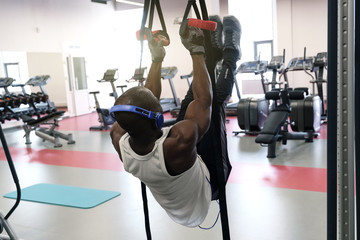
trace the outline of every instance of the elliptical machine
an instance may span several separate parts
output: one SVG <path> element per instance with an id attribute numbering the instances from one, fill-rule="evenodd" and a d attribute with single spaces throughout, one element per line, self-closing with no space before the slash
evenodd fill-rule
<path id="1" fill-rule="evenodd" d="M 313 85 L 313 95 L 317 95 L 315 93 L 315 87 L 316 85 L 317 94 L 320 98 L 322 102 L 322 107 L 321 118 L 323 123 L 327 122 L 327 113 L 324 96 L 323 85 L 327 83 L 327 81 L 324 77 L 324 70 L 327 69 L 327 52 L 320 52 L 315 56 L 313 64 L 313 67 L 311 71 L 315 73 L 315 79 L 311 82 Z"/>
<path id="2" fill-rule="evenodd" d="M 259 133 L 262 129 L 272 107 L 271 106 L 268 99 L 264 97 L 257 98 L 253 97 L 246 98 L 241 98 L 237 106 L 237 114 L 238 124 L 242 131 L 234 131 L 233 133 L 236 135 L 243 133 L 251 135 L 255 135 Z M 282 66 L 283 62 L 284 56 L 273 56 L 269 64 L 267 61 L 257 61 L 245 62 L 240 65 L 236 73 L 253 73 L 256 75 L 260 74 L 261 78 L 261 81 L 264 93 L 265 94 L 269 91 L 269 87 L 274 88 L 282 83 L 276 80 L 277 74 Z M 271 82 L 266 79 L 264 74 L 268 69 L 272 70 L 272 78 Z"/>
<path id="3" fill-rule="evenodd" d="M 264 122 L 267 117 L 269 110 L 269 102 L 263 97 L 249 97 L 245 98 L 240 98 L 237 107 L 237 117 L 239 128 L 244 130 L 242 131 L 235 131 L 233 132 L 236 136 L 240 133 L 250 134 L 251 135 L 255 134 L 262 129 Z M 251 61 L 242 63 L 237 70 L 237 73 L 249 73 L 260 74 L 262 79 L 262 83 L 264 82 L 264 78 L 263 74 L 266 72 L 267 66 L 267 61 Z M 265 91 L 264 84 L 263 86 Z"/>
<path id="4" fill-rule="evenodd" d="M 284 88 L 287 88 L 288 84 L 287 79 L 286 77 L 284 82 L 280 80 L 281 75 L 280 75 L 278 80 L 277 78 L 278 74 L 281 74 L 283 71 L 283 67 L 285 59 L 285 48 L 283 51 L 283 55 L 273 56 L 270 62 L 267 66 L 267 70 L 271 70 L 272 72 L 272 77 L 271 81 L 263 81 L 265 80 L 262 76 L 262 80 L 264 91 L 264 93 L 269 92 L 269 91 L 277 88 L 280 89 L 282 88 L 282 84 L 285 84 Z"/>
<path id="5" fill-rule="evenodd" d="M 101 108 L 96 95 L 100 93 L 100 91 L 92 91 L 94 92 L 89 92 L 89 94 L 93 94 L 95 102 L 97 114 L 98 114 L 98 119 L 101 125 L 97 126 L 92 126 L 88 129 L 93 130 L 106 130 L 110 128 L 110 127 L 114 122 L 114 121 L 111 117 L 108 109 Z M 112 93 L 108 94 L 116 100 L 118 97 L 114 83 L 118 78 L 118 69 L 108 69 L 104 74 L 103 78 L 100 80 L 96 80 L 100 83 L 105 82 L 110 82 L 112 89 Z M 122 93 L 124 91 L 123 90 L 126 86 L 127 85 L 116 86 L 121 89 Z"/>

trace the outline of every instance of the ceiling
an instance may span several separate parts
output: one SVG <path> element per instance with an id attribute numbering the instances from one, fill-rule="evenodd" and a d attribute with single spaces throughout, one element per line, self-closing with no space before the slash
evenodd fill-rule
<path id="1" fill-rule="evenodd" d="M 143 6 L 144 0 L 115 0 L 115 9 L 118 11 L 133 9 L 139 8 L 143 8 Z"/>

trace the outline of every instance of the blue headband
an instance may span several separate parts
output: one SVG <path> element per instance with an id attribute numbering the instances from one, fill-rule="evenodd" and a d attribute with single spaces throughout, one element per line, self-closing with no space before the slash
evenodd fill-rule
<path id="1" fill-rule="evenodd" d="M 110 115 L 115 121 L 115 112 L 130 112 L 138 114 L 150 119 L 154 120 L 156 128 L 160 129 L 163 125 L 164 120 L 163 115 L 159 112 L 154 113 L 154 112 L 135 106 L 131 105 L 116 105 L 110 108 Z"/>

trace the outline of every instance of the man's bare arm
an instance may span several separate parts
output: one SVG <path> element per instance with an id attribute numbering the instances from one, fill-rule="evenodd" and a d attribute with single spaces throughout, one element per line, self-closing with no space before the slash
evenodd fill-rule
<path id="1" fill-rule="evenodd" d="M 154 94 L 157 99 L 160 99 L 161 91 L 162 91 L 161 84 L 161 72 L 162 62 L 164 58 L 166 53 L 163 45 L 164 45 L 167 40 L 166 36 L 159 35 L 154 38 L 151 32 L 152 31 L 147 30 L 146 32 L 148 39 L 148 44 L 152 57 L 152 65 L 151 65 L 147 80 L 146 79 L 145 87 L 149 89 Z"/>
<path id="2" fill-rule="evenodd" d="M 189 105 L 186 112 L 184 120 L 174 125 L 171 131 L 170 136 L 164 143 L 164 155 L 168 172 L 172 175 L 177 175 L 182 173 L 191 167 L 196 160 L 196 145 L 207 131 L 209 127 L 211 118 L 212 94 L 212 89 L 210 80 L 205 63 L 204 56 L 205 55 L 199 54 L 192 55 L 194 73 L 193 78 L 192 87 L 194 99 Z"/>
<path id="3" fill-rule="evenodd" d="M 147 79 L 145 85 L 145 87 L 149 89 L 154 95 L 156 97 L 159 99 L 160 99 L 161 91 L 162 91 L 161 80 L 161 74 L 162 62 L 152 62 Z"/>
<path id="4" fill-rule="evenodd" d="M 194 99 L 189 105 L 185 115 L 185 120 L 190 120 L 194 121 L 197 125 L 198 131 L 198 142 L 205 133 L 206 133 L 209 127 L 211 119 L 212 95 L 212 88 L 209 75 L 205 64 L 204 55 L 200 54 L 196 54 L 191 56 L 193 61 L 193 76 L 192 87 Z"/>

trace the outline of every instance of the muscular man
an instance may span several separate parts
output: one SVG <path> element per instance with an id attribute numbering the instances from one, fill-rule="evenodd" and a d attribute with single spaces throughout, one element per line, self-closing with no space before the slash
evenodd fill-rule
<path id="1" fill-rule="evenodd" d="M 212 103 L 212 88 L 205 61 L 205 53 L 202 30 L 195 28 L 188 28 L 185 21 L 180 30 L 183 45 L 190 51 L 193 67 L 193 80 L 191 88 L 191 97 L 187 97 L 182 104 L 182 119 L 172 126 L 167 128 L 161 128 L 162 122 L 162 110 L 159 100 L 161 92 L 161 67 L 165 52 L 161 41 L 149 40 L 149 45 L 152 55 L 152 63 L 145 86 L 130 89 L 118 98 L 111 110 L 116 118 L 116 122 L 111 129 L 112 142 L 124 165 L 125 170 L 138 178 L 147 185 L 154 197 L 172 219 L 178 223 L 190 227 L 198 226 L 206 217 L 212 196 L 209 170 L 199 153 L 197 147 L 210 127 Z M 233 51 L 238 53 L 240 49 L 235 47 Z M 233 58 L 236 64 L 239 53 L 237 57 Z M 226 84 L 232 87 L 233 82 Z M 234 30 L 239 32 L 239 26 Z M 227 95 L 231 95 L 228 88 Z M 230 70 L 229 74 L 234 74 Z"/>

